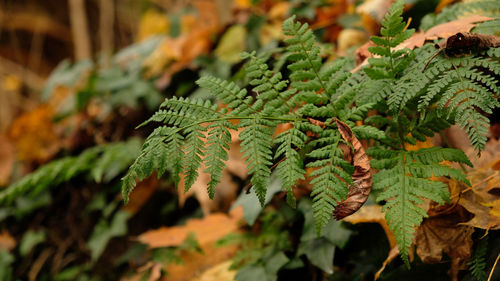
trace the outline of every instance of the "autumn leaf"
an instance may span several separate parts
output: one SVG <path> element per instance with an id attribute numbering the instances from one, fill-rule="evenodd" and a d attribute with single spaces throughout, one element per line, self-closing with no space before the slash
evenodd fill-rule
<path id="1" fill-rule="evenodd" d="M 17 244 L 15 240 L 12 236 L 7 230 L 3 230 L 0 234 L 0 250 L 5 250 L 9 251 L 16 247 L 16 243 Z"/>
<path id="2" fill-rule="evenodd" d="M 10 177 L 12 173 L 15 157 L 14 147 L 10 141 L 8 140 L 6 136 L 0 135 L 0 186 L 6 186 L 9 182 Z"/>
<path id="3" fill-rule="evenodd" d="M 230 63 L 236 63 L 242 60 L 241 54 L 246 48 L 245 44 L 247 33 L 246 28 L 242 25 L 233 25 L 223 34 L 221 38 L 219 43 L 214 52 L 217 57 L 222 61 Z"/>
<path id="4" fill-rule="evenodd" d="M 435 40 L 441 38 L 447 38 L 460 32 L 468 32 L 479 23 L 495 19 L 488 17 L 475 15 L 455 20 L 435 26 L 424 32 L 422 31 L 416 32 L 408 39 L 394 48 L 395 51 L 404 48 L 413 49 L 422 47 L 425 43 L 427 41 Z M 368 48 L 375 45 L 370 41 L 355 51 L 355 58 L 357 67 L 350 72 L 355 72 L 360 69 L 361 66 L 367 63 L 367 59 L 373 56 L 368 50 Z"/>
<path id="5" fill-rule="evenodd" d="M 152 248 L 166 247 L 173 246 L 178 246 L 187 238 L 190 233 L 194 233 L 199 244 L 203 246 L 204 244 L 212 243 L 221 238 L 229 233 L 237 231 L 238 227 L 238 221 L 242 218 L 243 213 L 241 208 L 236 208 L 228 215 L 221 213 L 214 213 L 200 219 L 191 219 L 183 226 L 163 227 L 158 229 L 145 232 L 138 236 L 138 241 L 147 245 Z"/>
<path id="6" fill-rule="evenodd" d="M 336 123 L 340 133 L 345 141 L 352 144 L 353 150 L 352 163 L 354 167 L 354 171 L 352 175 L 353 184 L 349 186 L 349 190 L 346 199 L 341 201 L 335 208 L 334 213 L 336 219 L 339 220 L 356 212 L 366 201 L 370 193 L 373 183 L 371 166 L 370 165 L 369 159 L 362 145 L 352 132 L 348 125 L 336 119 Z"/>
<path id="7" fill-rule="evenodd" d="M 470 188 L 462 190 L 458 204 L 465 208 L 469 212 L 473 214 L 473 218 L 461 224 L 488 230 L 493 230 L 500 229 L 500 217 L 498 213 L 499 206 L 498 205 L 500 197 L 492 190 L 496 190 L 500 189 L 500 171 L 489 169 L 477 169 L 468 172 L 468 177 L 472 185 Z"/>
<path id="8" fill-rule="evenodd" d="M 353 224 L 364 223 L 377 223 L 383 228 L 389 242 L 391 249 L 395 247 L 397 248 L 397 244 L 394 236 L 390 230 L 385 219 L 385 215 L 382 211 L 382 206 L 378 205 L 367 205 L 369 206 L 364 206 L 360 208 L 357 212 L 343 219 L 343 221 L 348 222 Z"/>
<path id="9" fill-rule="evenodd" d="M 192 279 L 192 281 L 233 281 L 236 274 L 236 272 L 234 269 L 230 269 L 232 262 L 233 261 L 225 261 L 210 268 L 203 272 L 199 277 Z"/>
<path id="10" fill-rule="evenodd" d="M 447 38 L 460 32 L 462 33 L 469 32 L 473 28 L 479 23 L 487 21 L 494 20 L 494 18 L 484 16 L 474 15 L 445 23 L 435 26 L 431 28 L 425 32 L 421 32 L 415 33 L 408 39 L 394 49 L 410 48 L 409 49 L 419 48 L 423 46 L 426 41 L 435 40 L 441 38 Z"/>
<path id="11" fill-rule="evenodd" d="M 458 206 L 450 213 L 446 213 L 440 214 L 426 218 L 417 230 L 415 236 L 416 252 L 422 261 L 426 263 L 436 263 L 441 262 L 444 252 L 451 260 L 451 273 L 453 281 L 458 281 L 458 271 L 466 268 L 466 261 L 470 258 L 473 244 L 472 236 L 475 228 L 465 225 L 460 224 L 468 219 L 468 213 L 462 207 Z"/>
<path id="12" fill-rule="evenodd" d="M 44 162 L 50 159 L 62 146 L 62 141 L 59 135 L 57 126 L 53 123 L 54 113 L 54 109 L 49 105 L 43 105 L 23 114 L 14 121 L 9 132 L 9 137 L 11 138 L 17 149 L 18 157 L 21 160 L 39 162 Z"/>
<path id="13" fill-rule="evenodd" d="M 226 261 L 232 257 L 237 249 L 236 245 L 221 247 L 215 246 L 216 241 L 230 233 L 239 232 L 239 222 L 243 216 L 242 207 L 234 208 L 229 215 L 221 213 L 214 213 L 200 219 L 191 219 L 183 226 L 163 227 L 156 230 L 152 230 L 139 235 L 138 240 L 142 243 L 147 244 L 150 248 L 173 247 L 181 245 L 189 235 L 194 235 L 202 251 L 200 252 L 183 251 L 180 257 L 183 262 L 183 265 L 175 264 L 170 264 L 166 266 L 156 263 L 150 263 L 146 269 L 154 269 L 155 266 L 159 266 L 168 272 L 168 280 L 183 281 L 192 280 L 192 278 L 202 276 L 205 270 L 212 268 L 215 265 Z"/>
<path id="14" fill-rule="evenodd" d="M 170 27 L 170 23 L 168 18 L 165 14 L 152 9 L 147 11 L 143 14 L 141 19 L 139 23 L 138 34 L 138 41 L 142 40 L 150 36 L 160 34 L 164 34 L 168 33 Z"/>

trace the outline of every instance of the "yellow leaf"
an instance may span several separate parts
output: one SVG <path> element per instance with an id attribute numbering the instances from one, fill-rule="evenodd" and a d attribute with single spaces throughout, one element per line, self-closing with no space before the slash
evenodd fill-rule
<path id="1" fill-rule="evenodd" d="M 238 63 L 241 59 L 240 55 L 245 49 L 245 39 L 247 35 L 247 32 L 244 26 L 240 24 L 234 25 L 229 28 L 222 37 L 215 51 L 215 55 L 221 60 L 225 62 L 232 63 Z"/>
<path id="2" fill-rule="evenodd" d="M 142 40 L 150 36 L 158 34 L 164 34 L 169 33 L 170 23 L 166 15 L 155 10 L 149 10 L 144 13 L 139 23 L 138 40 Z"/>

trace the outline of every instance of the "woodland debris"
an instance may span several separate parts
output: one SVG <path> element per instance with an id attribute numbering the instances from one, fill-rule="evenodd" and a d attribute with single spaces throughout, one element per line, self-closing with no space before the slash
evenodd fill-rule
<path id="1" fill-rule="evenodd" d="M 482 34 L 475 34 L 467 32 L 458 32 L 439 43 L 434 46 L 438 50 L 429 60 L 426 64 L 423 70 L 424 71 L 432 60 L 440 53 L 444 51 L 446 55 L 451 56 L 456 56 L 474 53 L 485 50 L 491 47 L 500 47 L 500 37 L 492 35 Z"/>

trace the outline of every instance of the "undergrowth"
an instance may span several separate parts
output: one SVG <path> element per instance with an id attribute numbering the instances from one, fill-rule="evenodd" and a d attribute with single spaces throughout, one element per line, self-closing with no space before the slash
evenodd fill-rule
<path id="1" fill-rule="evenodd" d="M 371 41 L 376 45 L 368 50 L 376 57 L 368 59 L 368 66 L 351 75 L 343 58 L 333 62 L 323 62 L 314 34 L 307 26 L 290 18 L 283 23 L 289 72 L 272 71 L 266 60 L 253 53 L 247 53 L 242 56 L 249 61 L 246 74 L 250 81 L 247 87 L 210 76 L 201 77 L 197 82 L 199 86 L 208 89 L 224 106 L 205 100 L 175 97 L 165 100 L 158 111 L 142 125 L 154 122 L 162 124 L 147 138 L 140 154 L 123 179 L 123 195 L 126 202 L 137 181 L 148 177 L 156 170 L 159 177 L 169 170 L 178 180 L 179 174 L 185 174 L 185 190 L 188 191 L 201 171 L 209 174 L 211 178 L 206 190 L 212 199 L 228 156 L 228 149 L 231 142 L 231 131 L 239 131 L 242 152 L 246 160 L 252 186 L 263 206 L 271 170 L 276 165 L 288 203 L 295 207 L 293 188 L 299 180 L 308 179 L 313 186 L 311 194 L 316 228 L 318 234 L 332 218 L 333 209 L 348 195 L 348 189 L 356 185 L 352 178 L 354 167 L 345 157 L 342 146 L 350 144 L 340 135 L 337 121 L 347 124 L 358 139 L 369 139 L 371 145 L 367 152 L 372 157 L 373 185 L 377 201 L 382 202 L 387 222 L 397 241 L 402 258 L 409 265 L 408 255 L 415 229 L 427 215 L 421 205 L 426 198 L 441 204 L 449 201 L 449 193 L 445 184 L 430 178 L 445 176 L 470 184 L 462 171 L 451 167 L 448 163 L 454 162 L 471 166 L 471 162 L 461 150 L 437 147 L 408 151 L 407 146 L 423 141 L 453 124 L 457 124 L 465 130 L 478 154 L 484 148 L 489 122 L 485 115 L 499 106 L 497 80 L 500 75 L 499 49 L 453 58 L 440 56 L 423 72 L 424 65 L 433 53 L 428 45 L 415 50 L 394 48 L 413 34 L 413 30 L 407 29 L 402 17 L 404 1 L 397 1 L 391 8 L 382 22 L 381 36 L 372 36 Z M 289 124 L 290 128 L 276 136 L 272 134 L 280 124 Z M 377 112 L 367 116 L 368 111 Z"/>

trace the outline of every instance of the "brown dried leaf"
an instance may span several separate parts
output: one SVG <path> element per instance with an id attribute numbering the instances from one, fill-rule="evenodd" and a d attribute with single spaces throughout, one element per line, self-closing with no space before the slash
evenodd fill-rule
<path id="1" fill-rule="evenodd" d="M 352 174 L 353 184 L 349 186 L 349 191 L 346 199 L 340 202 L 336 207 L 334 211 L 335 218 L 339 220 L 356 212 L 367 200 L 372 188 L 373 181 L 371 168 L 368 156 L 367 156 L 362 145 L 352 132 L 348 125 L 336 119 L 336 123 L 340 133 L 345 141 L 352 144 L 354 149 L 353 153 L 352 162 L 354 166 L 354 173 Z"/>
<path id="2" fill-rule="evenodd" d="M 190 233 L 194 233 L 199 244 L 203 245 L 214 242 L 227 234 L 238 230 L 238 222 L 242 217 L 243 213 L 241 207 L 235 209 L 228 215 L 221 213 L 215 213 L 200 219 L 190 219 L 185 226 L 162 227 L 158 229 L 145 232 L 138 236 L 138 240 L 142 243 L 149 245 L 149 247 L 154 248 L 173 246 L 178 246 L 187 238 Z"/>
<path id="3" fill-rule="evenodd" d="M 422 31 L 414 33 L 410 38 L 394 48 L 396 50 L 405 48 L 412 49 L 419 48 L 423 46 L 427 40 L 434 40 L 440 38 L 447 38 L 460 32 L 463 33 L 468 32 L 475 27 L 477 23 L 493 20 L 495 19 L 493 18 L 475 15 L 441 24 L 431 28 L 425 32 Z M 369 47 L 375 45 L 370 41 L 364 45 L 357 49 L 355 53 L 355 58 L 357 67 L 350 71 L 355 72 L 359 70 L 363 65 L 367 64 L 367 59 L 373 56 L 368 50 Z"/>
<path id="4" fill-rule="evenodd" d="M 453 212 L 438 215 L 426 218 L 417 230 L 415 238 L 416 252 L 424 263 L 436 263 L 441 262 L 443 253 L 446 253 L 451 259 L 452 264 L 451 269 L 452 280 L 458 280 L 458 271 L 467 268 L 466 263 L 467 259 L 471 256 L 472 246 L 473 246 L 472 235 L 475 228 L 460 224 L 468 219 L 468 214 L 462 207 L 457 206 Z"/>
<path id="5" fill-rule="evenodd" d="M 422 47 L 427 40 L 433 40 L 441 38 L 447 38 L 460 32 L 461 33 L 469 32 L 473 28 L 475 27 L 477 23 L 493 20 L 495 19 L 493 18 L 483 16 L 475 15 L 444 23 L 431 28 L 425 32 L 420 32 L 416 33 L 411 37 L 400 45 L 395 48 L 397 49 L 406 48 L 413 49 L 417 47 Z"/>
<path id="6" fill-rule="evenodd" d="M 493 230 L 500 229 L 500 217 L 496 211 L 498 207 L 497 203 L 500 197 L 494 190 L 500 190 L 500 172 L 490 169 L 480 169 L 468 171 L 468 177 L 473 186 L 462 191 L 458 204 L 475 216 L 470 220 L 462 223 L 462 224 L 488 230 L 492 229 Z"/>

